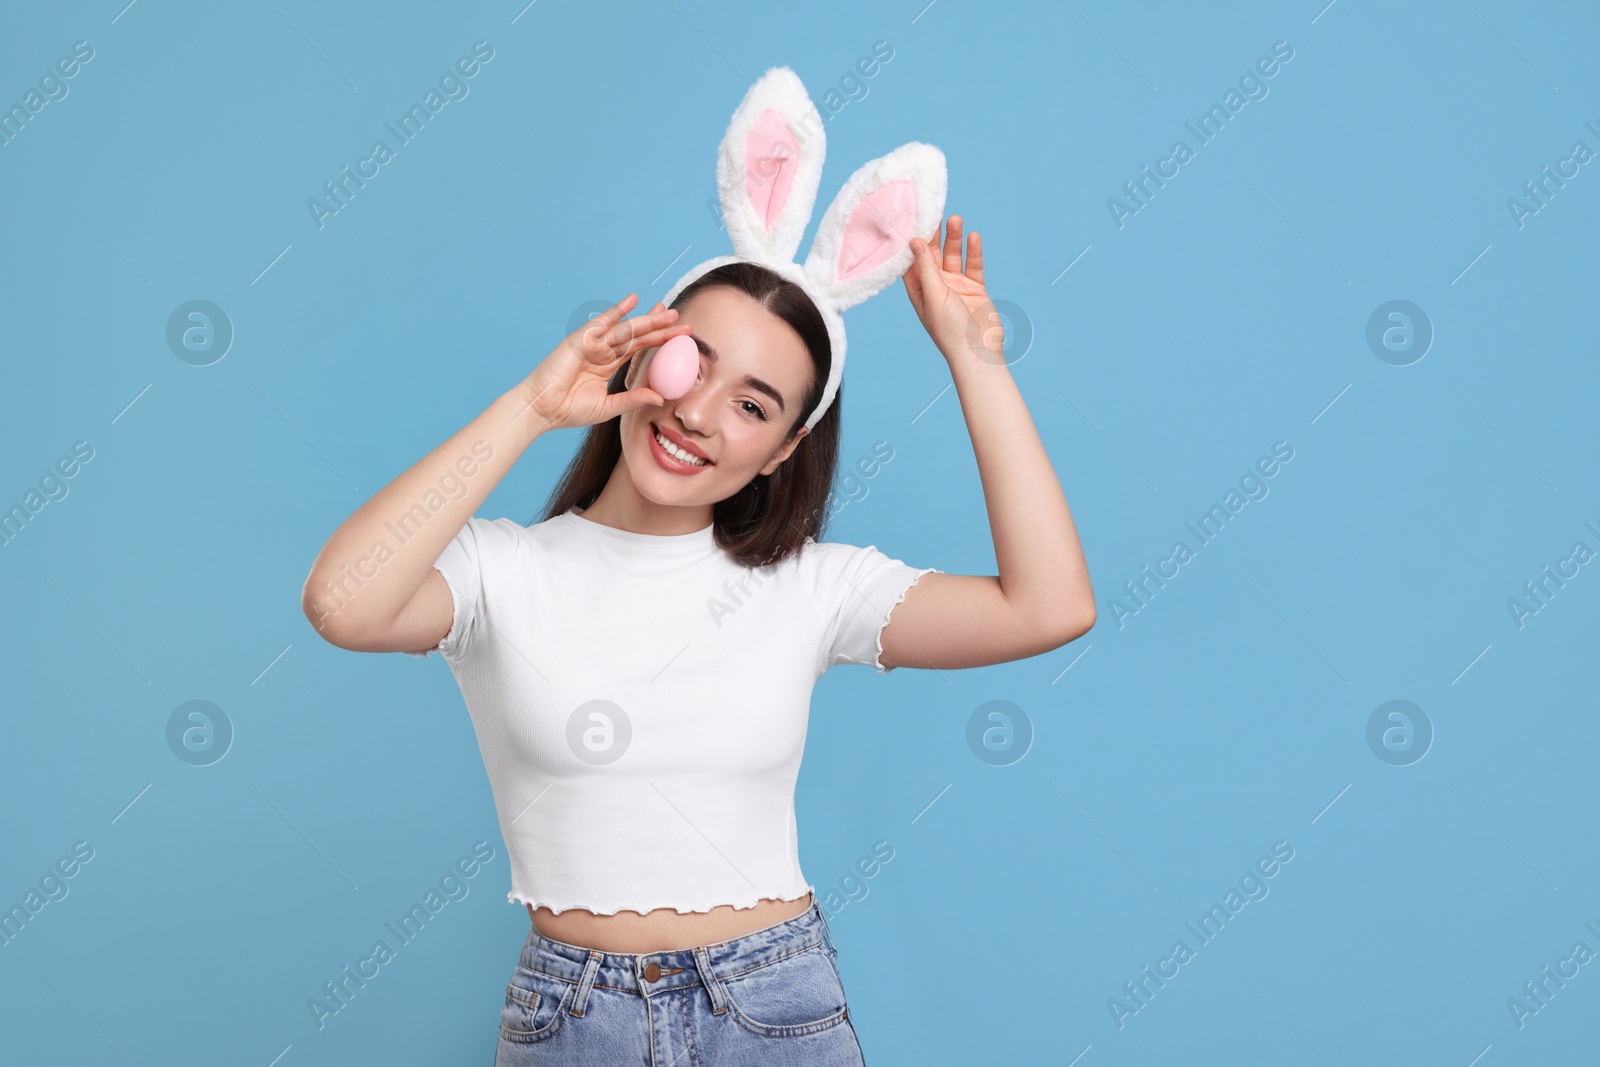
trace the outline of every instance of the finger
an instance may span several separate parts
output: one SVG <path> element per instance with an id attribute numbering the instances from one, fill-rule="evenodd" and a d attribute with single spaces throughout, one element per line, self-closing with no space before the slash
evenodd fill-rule
<path id="1" fill-rule="evenodd" d="M 967 248 L 967 276 L 981 285 L 984 284 L 983 259 L 981 240 L 977 231 L 971 231 L 968 237 Z"/>
<path id="2" fill-rule="evenodd" d="M 623 358 L 642 350 L 660 346 L 675 336 L 688 335 L 692 330 L 692 325 L 687 323 L 669 323 L 637 334 L 619 343 L 621 348 L 613 347 L 614 353 Z"/>
<path id="3" fill-rule="evenodd" d="M 666 309 L 661 311 L 655 311 L 648 315 L 635 317 L 625 320 L 614 328 L 609 338 L 614 345 L 621 345 L 641 336 L 652 335 L 679 328 L 688 329 L 690 324 L 678 321 L 678 313 L 676 309 Z"/>
<path id="4" fill-rule="evenodd" d="M 915 256 L 913 263 L 920 295 L 935 291 L 934 286 L 940 281 L 938 262 L 935 257 L 933 245 L 924 243 L 921 254 Z"/>
<path id="5" fill-rule="evenodd" d="M 678 313 L 675 309 L 663 309 L 646 315 L 629 318 L 613 324 L 604 333 L 588 334 L 594 345 L 617 352 L 638 336 L 667 328 L 673 325 Z M 596 325 L 601 320 L 597 316 Z M 658 301 L 657 308 L 662 307 Z"/>
<path id="6" fill-rule="evenodd" d="M 947 221 L 943 251 L 943 269 L 953 273 L 962 273 L 962 221 L 959 215 L 951 215 Z"/>
<path id="7" fill-rule="evenodd" d="M 643 328 L 657 328 L 672 323 L 680 317 L 678 309 L 666 308 L 659 302 L 649 314 L 635 317 L 626 321 L 636 330 Z"/>
<path id="8" fill-rule="evenodd" d="M 922 288 L 917 263 L 919 256 L 913 243 L 912 248 L 912 258 L 906 270 L 902 275 L 908 297 L 914 309 L 920 309 L 922 301 Z M 919 240 L 914 237 L 913 241 Z"/>
<path id="9" fill-rule="evenodd" d="M 917 275 L 917 268 L 914 260 L 902 277 L 908 300 L 914 309 L 920 314 L 920 309 L 922 305 L 922 294 L 920 280 Z"/>
<path id="10" fill-rule="evenodd" d="M 598 421 L 604 422 L 638 408 L 665 405 L 666 401 L 658 392 L 647 387 L 640 387 L 623 392 L 608 395 L 601 404 L 602 415 Z"/>
<path id="11" fill-rule="evenodd" d="M 603 329 L 608 330 L 635 306 L 638 298 L 636 293 L 630 292 L 626 297 L 603 312 L 590 321 L 590 325 L 601 325 Z"/>
<path id="12" fill-rule="evenodd" d="M 637 293 L 630 293 L 620 301 L 591 318 L 575 332 L 578 339 L 580 352 L 589 352 L 600 346 L 607 344 L 610 331 L 614 326 L 632 307 L 637 300 Z"/>

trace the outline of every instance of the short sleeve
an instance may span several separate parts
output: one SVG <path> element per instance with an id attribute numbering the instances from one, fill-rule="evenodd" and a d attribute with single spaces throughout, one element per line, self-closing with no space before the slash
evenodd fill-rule
<path id="1" fill-rule="evenodd" d="M 872 545 L 862 547 L 828 542 L 808 544 L 815 603 L 824 628 L 819 654 L 823 668 L 846 664 L 873 666 L 882 675 L 896 668 L 881 664 L 882 634 L 893 610 L 922 576 L 929 573 L 945 573 L 935 568 L 917 568 L 883 553 Z"/>
<path id="2" fill-rule="evenodd" d="M 453 613 L 452 626 L 436 648 L 404 654 L 424 657 L 438 650 L 448 662 L 458 660 L 482 640 L 478 635 L 488 624 L 485 591 L 518 548 L 520 532 L 527 528 L 509 518 L 487 519 L 475 516 L 471 518 L 445 547 L 433 565 L 443 577 L 451 593 Z"/>

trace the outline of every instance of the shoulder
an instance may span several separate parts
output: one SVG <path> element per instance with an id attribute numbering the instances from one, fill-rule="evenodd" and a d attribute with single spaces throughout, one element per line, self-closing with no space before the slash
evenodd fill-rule
<path id="1" fill-rule="evenodd" d="M 808 538 L 785 562 L 801 574 L 809 578 L 837 577 L 840 572 L 858 565 L 878 552 L 875 546 L 859 546 L 840 542 L 820 541 Z"/>
<path id="2" fill-rule="evenodd" d="M 510 517 L 491 518 L 472 516 L 463 527 L 463 535 L 472 537 L 481 548 L 494 548 L 514 551 L 525 540 L 535 535 L 536 526 L 528 526 Z"/>
<path id="3" fill-rule="evenodd" d="M 825 597 L 855 588 L 876 576 L 907 567 L 903 562 L 883 552 L 874 543 L 864 546 L 840 542 L 808 540 L 791 560 L 804 583 L 816 596 Z"/>
<path id="4" fill-rule="evenodd" d="M 489 518 L 480 516 L 472 516 L 467 521 L 452 541 L 452 546 L 480 561 L 491 563 L 506 563 L 517 559 L 531 550 L 550 545 L 561 537 L 561 525 L 554 520 L 548 520 L 530 525 L 510 517 Z"/>
<path id="5" fill-rule="evenodd" d="M 540 531 L 549 523 L 539 523 L 530 526 L 510 517 L 490 518 L 475 516 L 468 521 L 480 535 L 514 541 L 530 536 L 538 536 Z"/>

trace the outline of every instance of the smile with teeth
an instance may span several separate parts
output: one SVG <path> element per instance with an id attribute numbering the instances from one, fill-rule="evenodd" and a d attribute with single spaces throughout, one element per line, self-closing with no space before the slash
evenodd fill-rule
<path id="1" fill-rule="evenodd" d="M 696 466 L 703 466 L 708 464 L 707 460 L 686 451 L 675 444 L 663 435 L 659 430 L 654 430 L 655 441 L 670 455 L 683 462 Z"/>

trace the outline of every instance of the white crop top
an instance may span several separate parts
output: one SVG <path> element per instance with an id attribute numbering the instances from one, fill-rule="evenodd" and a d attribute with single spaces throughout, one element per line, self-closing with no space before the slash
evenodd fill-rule
<path id="1" fill-rule="evenodd" d="M 609 914 L 669 907 L 681 912 L 750 907 L 763 898 L 798 899 L 813 889 L 800 869 L 794 800 L 814 683 L 830 665 L 881 665 L 881 633 L 893 607 L 929 568 L 914 568 L 876 549 L 808 539 L 799 553 L 766 568 L 743 568 L 714 543 L 712 526 L 683 535 L 650 535 L 621 530 L 582 517 L 576 509 L 528 527 L 510 519 L 471 518 L 434 564 L 452 591 L 454 623 L 438 647 L 459 684 L 479 742 L 512 869 L 508 901 Z"/>

